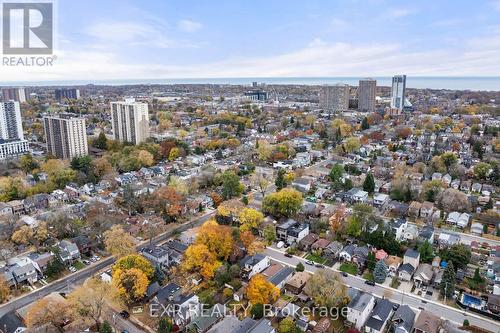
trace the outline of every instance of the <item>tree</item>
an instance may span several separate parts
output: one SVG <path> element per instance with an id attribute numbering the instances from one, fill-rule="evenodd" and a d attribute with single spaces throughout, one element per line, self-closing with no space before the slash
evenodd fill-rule
<path id="1" fill-rule="evenodd" d="M 332 183 L 332 187 L 334 190 L 338 190 L 342 188 L 343 184 L 343 179 L 344 169 L 342 165 L 338 163 L 336 163 L 332 168 L 330 172 L 329 177 Z"/>
<path id="2" fill-rule="evenodd" d="M 99 332 L 100 333 L 113 333 L 113 329 L 111 325 L 110 325 L 108 321 L 104 321 L 101 326 Z"/>
<path id="3" fill-rule="evenodd" d="M 221 177 L 222 183 L 222 195 L 226 201 L 227 200 L 238 196 L 244 191 L 244 186 L 240 182 L 239 177 L 232 171 L 228 170 L 223 173 Z"/>
<path id="4" fill-rule="evenodd" d="M 186 250 L 183 262 L 181 266 L 183 270 L 188 271 L 195 271 L 200 273 L 204 278 L 208 280 L 213 278 L 217 269 L 221 266 L 221 262 L 217 260 L 216 254 L 210 251 L 206 245 L 202 244 L 194 244 L 189 246 Z"/>
<path id="5" fill-rule="evenodd" d="M 106 303 L 116 303 L 118 293 L 114 286 L 107 283 L 97 278 L 91 278 L 85 282 L 83 286 L 78 287 L 69 295 L 68 300 L 71 309 L 74 315 L 74 317 L 85 320 L 91 320 L 96 326 L 97 330 L 100 330 L 101 326 L 101 316 Z"/>
<path id="6" fill-rule="evenodd" d="M 444 185 L 444 183 L 440 180 L 430 180 L 432 181 L 427 181 L 423 183 L 422 188 L 423 199 L 432 202 L 434 202 L 443 189 Z"/>
<path id="7" fill-rule="evenodd" d="M 23 171 L 27 173 L 29 173 L 38 168 L 39 166 L 38 162 L 34 159 L 32 155 L 28 153 L 29 154 L 24 155 L 20 157 L 20 166 Z"/>
<path id="8" fill-rule="evenodd" d="M 453 245 L 442 253 L 441 257 L 449 262 L 453 262 L 453 266 L 457 269 L 462 269 L 466 267 L 470 261 L 471 256 L 471 252 L 470 247 L 464 244 L 457 244 Z"/>
<path id="9" fill-rule="evenodd" d="M 290 317 L 286 317 L 279 323 L 278 330 L 279 333 L 291 333 L 300 332 L 300 331 L 295 324 L 294 320 Z"/>
<path id="10" fill-rule="evenodd" d="M 70 316 L 68 304 L 66 300 L 62 300 L 58 298 L 54 298 L 47 296 L 38 300 L 31 305 L 28 310 L 25 321 L 28 328 L 34 328 L 47 325 L 55 328 L 60 332 L 64 332 L 63 328 Z"/>
<path id="11" fill-rule="evenodd" d="M 206 246 L 211 253 L 215 254 L 216 258 L 223 260 L 227 260 L 233 251 L 233 244 L 234 242 L 231 228 L 228 226 L 219 225 L 215 220 L 209 220 L 203 224 L 200 228 L 195 241 L 195 244 L 202 244 Z"/>
<path id="12" fill-rule="evenodd" d="M 302 205 L 303 198 L 301 193 L 294 189 L 289 188 L 285 188 L 277 192 L 273 193 L 266 196 L 263 201 L 262 206 L 262 210 L 267 213 L 277 216 L 290 217 L 298 212 Z"/>
<path id="13" fill-rule="evenodd" d="M 149 280 L 146 274 L 141 270 L 137 268 L 123 269 L 119 268 L 114 270 L 112 280 L 114 286 L 118 289 L 118 294 L 128 305 L 143 298 L 146 293 L 147 288 L 149 284 Z"/>
<path id="14" fill-rule="evenodd" d="M 300 262 L 296 265 L 295 271 L 296 270 L 298 272 L 303 272 L 305 269 L 304 265 Z"/>
<path id="15" fill-rule="evenodd" d="M 453 152 L 446 152 L 442 154 L 441 154 L 440 158 L 443 162 L 444 166 L 445 164 L 446 169 L 449 169 L 452 165 L 456 164 L 458 159 L 457 158 L 456 154 Z"/>
<path id="16" fill-rule="evenodd" d="M 474 166 L 474 174 L 477 179 L 481 180 L 485 180 L 489 173 L 491 169 L 491 168 L 490 164 L 484 162 L 480 162 Z"/>
<path id="17" fill-rule="evenodd" d="M 251 304 L 271 304 L 275 302 L 279 296 L 280 290 L 274 285 L 266 280 L 266 278 L 261 274 L 255 274 L 250 280 L 246 290 L 246 295 Z"/>
<path id="18" fill-rule="evenodd" d="M 454 295 L 456 280 L 456 276 L 455 269 L 453 265 L 453 262 L 447 262 L 447 265 L 443 273 L 442 282 L 441 280 L 440 287 L 440 292 L 441 296 L 445 297 L 450 298 Z"/>
<path id="19" fill-rule="evenodd" d="M 94 140 L 93 145 L 94 147 L 102 150 L 106 150 L 107 148 L 107 138 L 104 132 L 101 131 L 97 138 Z"/>
<path id="20" fill-rule="evenodd" d="M 12 237 L 12 241 L 18 244 L 21 244 L 26 245 L 31 244 L 35 235 L 35 233 L 34 229 L 30 227 L 25 225 L 13 233 Z"/>
<path id="21" fill-rule="evenodd" d="M 421 244 L 418 248 L 418 251 L 420 255 L 420 260 L 425 263 L 431 263 L 434 257 L 434 253 L 432 245 L 426 240 L 426 241 Z"/>
<path id="22" fill-rule="evenodd" d="M 359 149 L 361 146 L 360 140 L 356 137 L 350 137 L 348 138 L 347 138 L 344 144 L 344 148 L 347 153 L 350 153 L 359 150 Z"/>
<path id="23" fill-rule="evenodd" d="M 479 268 L 476 268 L 474 274 L 473 278 L 469 279 L 468 280 L 469 287 L 474 290 L 479 290 L 483 288 L 484 288 L 484 282 L 485 282 L 484 278 L 481 277 L 479 270 Z"/>
<path id="24" fill-rule="evenodd" d="M 179 148 L 175 147 L 173 147 L 170 151 L 168 156 L 168 160 L 170 161 L 174 161 L 175 160 L 180 156 L 180 152 Z"/>
<path id="25" fill-rule="evenodd" d="M 45 271 L 45 275 L 50 278 L 53 278 L 58 276 L 62 273 L 65 268 L 65 266 L 63 262 L 60 257 L 58 249 L 59 248 L 55 248 L 53 252 L 55 252 L 54 257 L 48 262 L 47 267 Z"/>
<path id="26" fill-rule="evenodd" d="M 137 254 L 132 254 L 119 258 L 113 266 L 113 271 L 118 270 L 126 271 L 132 269 L 137 269 L 144 273 L 148 280 L 152 279 L 154 275 L 154 268 L 150 262 L 145 258 L 141 255 Z"/>
<path id="27" fill-rule="evenodd" d="M 362 232 L 361 223 L 357 217 L 351 216 L 348 221 L 347 228 L 346 226 L 346 231 L 347 235 L 354 237 L 358 237 L 361 233 Z"/>
<path id="28" fill-rule="evenodd" d="M 308 281 L 305 287 L 305 293 L 312 298 L 316 305 L 331 308 L 337 308 L 342 306 L 348 302 L 347 288 L 344 284 L 339 274 L 328 269 L 318 269 L 315 273 Z"/>
<path id="29" fill-rule="evenodd" d="M 277 189 L 278 190 L 279 190 L 283 189 L 286 185 L 286 183 L 284 177 L 286 173 L 286 170 L 282 168 L 281 167 L 278 171 L 277 177 L 275 181 L 275 185 Z"/>
<path id="30" fill-rule="evenodd" d="M 4 303 L 3 302 L 7 301 L 10 295 L 10 287 L 9 285 L 3 276 L 0 276 L 0 304 Z"/>
<path id="31" fill-rule="evenodd" d="M 459 190 L 452 188 L 448 188 L 441 192 L 437 197 L 437 202 L 441 205 L 444 210 L 449 211 L 464 211 L 462 210 L 470 211 L 470 203 L 467 195 Z"/>
<path id="32" fill-rule="evenodd" d="M 169 333 L 172 331 L 173 325 L 172 321 L 171 319 L 166 317 L 162 317 L 159 322 L 158 327 L 158 333 Z"/>
<path id="33" fill-rule="evenodd" d="M 370 128 L 370 127 L 367 117 L 364 117 L 361 124 L 361 128 L 362 130 L 366 130 Z"/>
<path id="34" fill-rule="evenodd" d="M 124 231 L 120 225 L 113 225 L 109 231 L 104 232 L 104 243 L 106 251 L 118 257 L 126 256 L 132 254 L 136 252 L 136 247 L 135 242 L 131 235 Z"/>
<path id="35" fill-rule="evenodd" d="M 267 178 L 261 173 L 255 173 L 252 177 L 251 181 L 252 181 L 253 186 L 257 188 L 260 192 L 263 198 L 265 194 L 271 183 L 268 178 Z"/>
<path id="36" fill-rule="evenodd" d="M 329 224 L 333 232 L 337 234 L 338 233 L 343 229 L 343 222 L 346 215 L 346 208 L 344 204 L 338 206 L 335 210 L 334 214 L 329 218 Z"/>
<path id="37" fill-rule="evenodd" d="M 366 266 L 368 270 L 373 271 L 376 265 L 376 259 L 375 255 L 371 250 L 368 254 L 367 258 L 367 262 Z"/>
<path id="38" fill-rule="evenodd" d="M 364 191 L 371 193 L 373 193 L 375 189 L 375 185 L 374 178 L 371 172 L 368 172 L 366 176 L 364 181 L 363 186 Z"/>
<path id="39" fill-rule="evenodd" d="M 387 277 L 388 271 L 387 265 L 385 264 L 384 260 L 380 260 L 376 263 L 373 274 L 375 282 L 379 283 L 383 283 Z"/>
<path id="40" fill-rule="evenodd" d="M 262 213 L 252 208 L 244 208 L 241 212 L 239 216 L 240 226 L 240 230 L 242 231 L 246 231 L 250 230 L 257 229 L 263 221 L 264 217 Z"/>
<path id="41" fill-rule="evenodd" d="M 264 308 L 263 304 L 254 304 L 251 309 L 251 312 L 252 318 L 257 320 L 262 318 L 264 315 Z"/>
<path id="42" fill-rule="evenodd" d="M 268 224 L 264 227 L 263 232 L 263 236 L 266 241 L 268 244 L 272 244 L 276 239 L 276 227 L 272 224 Z"/>

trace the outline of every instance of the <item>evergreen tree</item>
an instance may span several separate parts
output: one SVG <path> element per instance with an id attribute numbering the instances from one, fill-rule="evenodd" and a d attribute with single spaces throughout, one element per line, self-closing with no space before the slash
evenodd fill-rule
<path id="1" fill-rule="evenodd" d="M 450 299 L 453 295 L 455 290 L 456 279 L 456 275 L 454 267 L 452 262 L 450 261 L 449 260 L 443 274 L 442 280 L 440 286 L 440 292 L 441 296 L 445 296 Z"/>
<path id="2" fill-rule="evenodd" d="M 296 266 L 295 270 L 298 272 L 303 272 L 305 268 L 303 264 L 300 261 Z"/>
<path id="3" fill-rule="evenodd" d="M 369 172 L 366 176 L 364 181 L 363 186 L 364 191 L 371 193 L 373 193 L 375 189 L 375 185 L 374 178 L 371 172 Z"/>
<path id="4" fill-rule="evenodd" d="M 284 176 L 286 171 L 285 170 L 281 168 L 282 169 L 279 169 L 277 177 L 275 181 L 275 184 L 277 188 L 277 190 L 280 190 L 285 187 L 286 183 L 285 182 Z"/>
<path id="5" fill-rule="evenodd" d="M 342 181 L 343 177 L 344 169 L 341 164 L 336 163 L 332 168 L 330 172 L 329 177 L 332 182 L 332 187 L 334 190 L 338 190 L 343 186 Z"/>
<path id="6" fill-rule="evenodd" d="M 433 260 L 434 256 L 433 248 L 431 244 L 426 240 L 425 242 L 421 244 L 418 248 L 418 251 L 420 255 L 420 260 L 425 263 L 429 263 Z"/>
<path id="7" fill-rule="evenodd" d="M 374 275 L 375 282 L 379 283 L 383 283 L 387 277 L 388 271 L 387 265 L 385 264 L 384 260 L 380 260 L 376 263 L 375 267 L 373 275 Z"/>
<path id="8" fill-rule="evenodd" d="M 112 333 L 113 331 L 112 327 L 111 326 L 108 321 L 104 321 L 101 326 L 99 332 L 102 333 Z"/>
<path id="9" fill-rule="evenodd" d="M 162 317 L 159 322 L 158 331 L 158 333 L 170 333 L 173 327 L 173 325 L 171 319 L 166 317 Z"/>
<path id="10" fill-rule="evenodd" d="M 367 269 L 371 270 L 372 272 L 375 267 L 376 263 L 376 258 L 374 253 L 370 251 L 368 254 L 367 259 Z"/>
<path id="11" fill-rule="evenodd" d="M 100 132 L 99 136 L 98 137 L 94 142 L 93 145 L 94 147 L 99 149 L 106 150 L 107 148 L 107 139 L 104 133 L 105 132 Z"/>
<path id="12" fill-rule="evenodd" d="M 370 125 L 369 125 L 367 117 L 364 117 L 361 125 L 362 130 L 366 130 L 370 128 Z"/>

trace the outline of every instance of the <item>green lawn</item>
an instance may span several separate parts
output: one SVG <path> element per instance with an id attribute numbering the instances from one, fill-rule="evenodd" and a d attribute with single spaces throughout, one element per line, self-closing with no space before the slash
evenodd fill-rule
<path id="1" fill-rule="evenodd" d="M 363 275 L 363 277 L 365 280 L 374 281 L 374 278 L 373 273 L 367 270 Z"/>
<path id="2" fill-rule="evenodd" d="M 306 255 L 305 259 L 322 264 L 326 261 L 325 259 L 319 256 L 315 255 L 311 253 L 310 253 Z"/>
<path id="3" fill-rule="evenodd" d="M 355 264 L 351 263 L 344 263 L 340 266 L 339 270 L 343 272 L 345 272 L 352 275 L 357 275 L 357 267 Z"/>
<path id="4" fill-rule="evenodd" d="M 80 261 L 75 261 L 72 266 L 74 266 L 77 270 L 84 269 L 82 268 L 87 267 Z"/>

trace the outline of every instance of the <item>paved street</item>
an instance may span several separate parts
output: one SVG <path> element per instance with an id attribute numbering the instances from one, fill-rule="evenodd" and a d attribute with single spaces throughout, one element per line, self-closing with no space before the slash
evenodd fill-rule
<path id="1" fill-rule="evenodd" d="M 369 293 L 378 297 L 384 296 L 394 302 L 401 304 L 406 304 L 415 309 L 423 309 L 439 315 L 443 318 L 461 325 L 464 319 L 468 319 L 471 324 L 488 330 L 492 332 L 500 333 L 500 324 L 490 319 L 484 318 L 475 314 L 467 312 L 427 300 L 423 303 L 421 298 L 417 296 L 404 293 L 396 289 L 386 287 L 378 284 L 373 287 L 365 284 L 361 277 L 349 275 L 348 277 L 343 277 L 345 284 L 349 286 Z M 312 273 L 319 269 L 314 266 L 305 264 L 305 259 L 294 256 L 291 258 L 285 257 L 282 251 L 271 248 L 267 248 L 264 253 L 277 262 L 294 267 L 301 261 L 308 272 Z"/>

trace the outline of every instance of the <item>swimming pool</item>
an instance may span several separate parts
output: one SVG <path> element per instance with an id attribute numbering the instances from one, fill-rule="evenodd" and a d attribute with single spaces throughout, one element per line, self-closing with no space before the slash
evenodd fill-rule
<path id="1" fill-rule="evenodd" d="M 482 303 L 481 299 L 478 298 L 471 295 L 467 294 L 464 293 L 462 297 L 462 303 L 467 306 L 469 306 L 480 309 L 482 305 Z"/>

